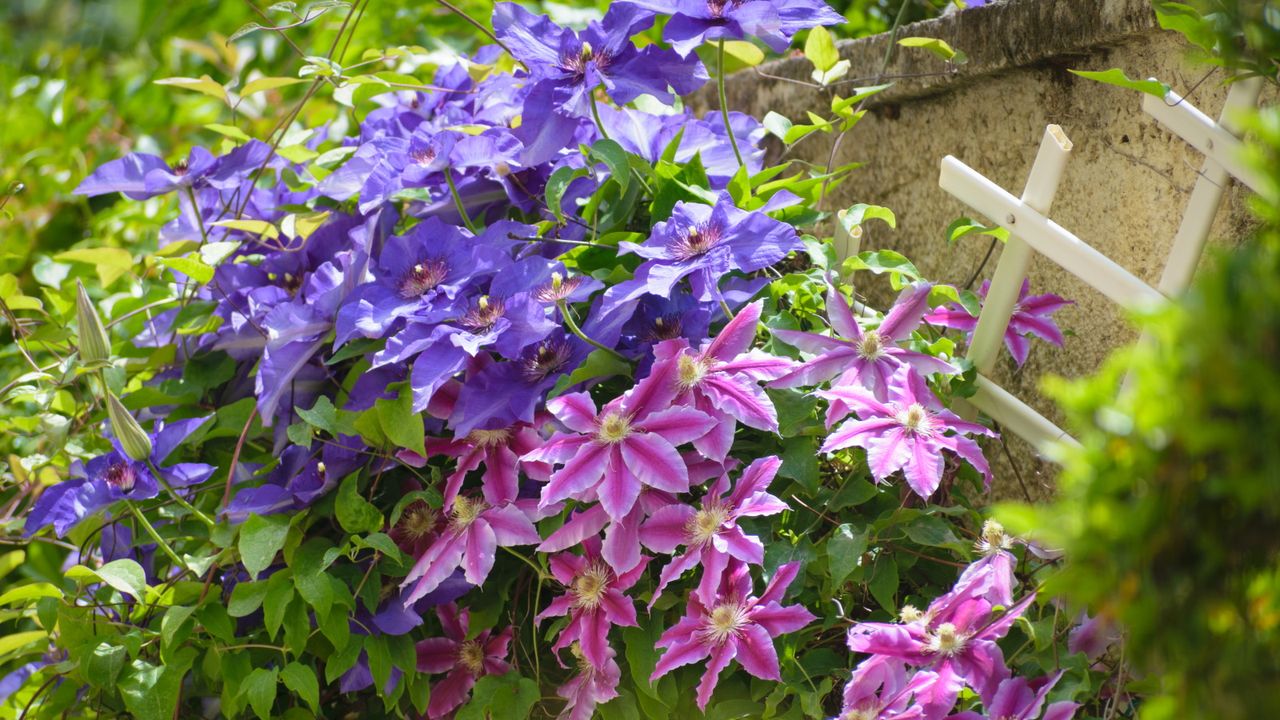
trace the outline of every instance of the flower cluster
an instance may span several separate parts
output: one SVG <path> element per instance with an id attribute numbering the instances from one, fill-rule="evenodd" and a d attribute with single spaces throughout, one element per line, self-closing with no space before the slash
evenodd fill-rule
<path id="1" fill-rule="evenodd" d="M 94 389 L 109 394 L 114 449 L 70 467 L 69 479 L 44 490 L 25 515 L 25 531 L 81 540 L 104 511 L 111 515 L 97 557 L 86 547 L 82 563 L 146 560 L 143 584 L 176 586 L 164 602 L 200 604 L 197 626 L 225 648 L 283 653 L 225 662 L 218 677 L 256 690 L 220 693 L 223 709 L 270 714 L 261 683 L 308 688 L 312 666 L 291 659 L 315 653 L 340 694 L 375 690 L 389 705 L 406 696 L 429 719 L 448 717 L 464 704 L 526 694 L 518 685 L 492 690 L 527 668 L 538 648 L 516 652 L 527 624 L 569 675 L 559 687 L 561 717 L 584 718 L 619 696 L 623 677 L 647 677 L 654 688 L 688 664 L 701 666 L 694 704 L 704 711 L 732 663 L 759 680 L 780 684 L 795 656 L 774 644 L 785 635 L 818 632 L 806 572 L 809 532 L 829 519 L 795 496 L 802 490 L 834 503 L 826 486 L 860 447 L 875 482 L 902 476 L 924 506 L 964 460 L 985 483 L 992 476 L 975 437 L 994 433 L 951 413 L 936 393 L 960 368 L 922 337 L 933 285 L 910 283 L 887 314 L 855 313 L 841 282 L 810 269 L 803 282 L 824 289 L 829 332 L 801 332 L 771 280 L 784 260 L 804 264 L 814 242 L 787 221 L 819 191 L 814 179 L 763 169 L 762 124 L 742 114 L 696 117 L 675 99 L 698 89 L 712 75 L 693 49 L 752 37 L 779 51 L 803 30 L 842 19 L 819 0 L 725 2 L 616 2 L 601 19 L 574 30 L 506 2 L 493 10 L 494 45 L 436 67 L 429 87 L 383 91 L 350 134 L 338 123 L 303 133 L 288 151 L 252 139 L 218 154 L 197 147 L 179 164 L 138 153 L 103 165 L 79 186 L 82 195 L 175 196 L 179 213 L 159 234 L 174 301 L 147 319 L 131 345 L 172 360 L 132 383 L 131 415 L 112 393 L 109 351 L 95 352 Z M 1054 683 L 1011 680 L 996 643 L 1032 599 L 1011 606 L 1012 564 L 1003 539 L 991 535 L 992 552 L 970 567 L 954 590 L 901 625 L 859 623 L 848 635 L 852 650 L 871 653 L 845 691 L 845 717 L 948 713 L 966 684 L 1003 717 L 1024 717 Z M 194 609 L 156 636 L 167 652 Z M 815 524 L 778 527 L 802 510 L 817 515 Z M 82 336 L 99 321 L 87 302 L 79 320 Z M 146 613 L 112 612 L 113 622 L 147 622 Z M 198 599 L 186 597 L 189 574 L 203 580 Z M 219 586 L 228 610 L 203 605 Z M 647 637 L 647 668 L 631 632 Z M 148 546 L 121 524 L 146 530 Z M 203 461 L 175 462 L 182 451 Z"/>

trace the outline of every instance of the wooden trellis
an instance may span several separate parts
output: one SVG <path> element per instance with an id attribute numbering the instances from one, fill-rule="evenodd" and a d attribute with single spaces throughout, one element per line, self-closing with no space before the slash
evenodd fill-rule
<path id="1" fill-rule="evenodd" d="M 1139 309 L 1163 302 L 1183 291 L 1191 281 L 1227 184 L 1232 177 L 1258 191 L 1262 180 L 1243 160 L 1233 120 L 1239 110 L 1255 106 L 1262 87 L 1261 79 L 1255 78 L 1234 83 L 1217 123 L 1172 91 L 1163 98 L 1145 96 L 1144 110 L 1206 157 L 1172 246 L 1159 284 L 1155 289 L 1047 217 L 1073 145 L 1059 126 L 1048 125 L 1021 198 L 1015 197 L 953 156 L 942 159 L 939 183 L 942 189 L 1009 231 L 967 354 L 978 371 L 977 391 L 963 411 L 973 415 L 980 409 L 1007 430 L 1027 440 L 1042 456 L 1052 459 L 1057 443 L 1077 443 L 1069 435 L 990 378 L 1033 253 L 1037 251 L 1126 309 Z"/>

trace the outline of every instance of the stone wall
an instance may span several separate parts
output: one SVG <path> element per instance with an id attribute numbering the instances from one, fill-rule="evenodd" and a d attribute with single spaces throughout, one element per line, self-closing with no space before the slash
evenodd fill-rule
<path id="1" fill-rule="evenodd" d="M 827 210 L 862 202 L 892 207 L 899 220 L 896 232 L 875 220 L 868 223 L 862 249 L 890 248 L 906 254 L 932 279 L 961 285 L 977 272 L 979 283 L 993 272 L 999 249 L 978 273 L 989 244 L 985 237 L 971 236 L 950 247 L 944 238 L 947 225 L 970 211 L 938 187 L 939 161 L 950 153 L 1019 196 L 1046 124 L 1060 124 L 1075 146 L 1050 217 L 1154 286 L 1203 158 L 1141 111 L 1140 94 L 1075 77 L 1067 69 L 1101 70 L 1119 66 L 1132 77 L 1159 77 L 1215 118 L 1225 97 L 1221 73 L 1188 61 L 1182 36 L 1159 29 L 1148 0 L 1009 0 L 900 28 L 899 35 L 939 37 L 970 58 L 951 73 L 943 62 L 923 50 L 896 48 L 885 72 L 897 84 L 868 103 L 869 113 L 835 151 L 835 164 L 865 163 L 827 199 Z M 1028 363 L 1019 371 L 1005 361 L 992 378 L 1055 421 L 1062 418 L 1038 390 L 1039 379 L 1049 373 L 1077 377 L 1094 371 L 1111 350 L 1136 338 L 1134 328 L 1109 300 L 1039 256 L 1030 274 L 1033 292 L 1054 292 L 1077 302 L 1059 315 L 1061 325 L 1071 333 L 1063 350 L 1037 342 Z M 735 74 L 728 79 L 729 107 L 761 117 L 771 110 L 803 123 L 806 110 L 830 108 L 826 92 L 787 80 L 808 80 L 810 64 L 796 57 Z M 891 42 L 883 35 L 841 43 L 841 55 L 852 62 L 852 77 L 874 85 Z M 1235 187 L 1228 194 L 1212 230 L 1215 244 L 1236 242 L 1249 225 L 1244 193 Z M 1052 489 L 1053 466 L 1040 463 L 1026 445 L 1010 437 L 1009 448 L 1020 475 L 1037 498 Z M 815 133 L 792 148 L 789 157 L 826 166 L 834 136 Z M 1023 495 L 1005 452 L 993 445 L 988 450 L 997 472 L 996 496 Z M 888 300 L 885 284 L 866 290 L 873 304 L 883 307 Z M 713 95 L 702 95 L 694 104 L 714 105 Z"/>

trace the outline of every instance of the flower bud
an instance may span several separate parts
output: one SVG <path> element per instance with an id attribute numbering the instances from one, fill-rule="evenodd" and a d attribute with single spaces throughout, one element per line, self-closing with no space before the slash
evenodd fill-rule
<path id="1" fill-rule="evenodd" d="M 82 283 L 77 281 L 76 303 L 79 341 L 78 353 L 83 363 L 88 364 L 104 363 L 110 359 L 110 342 L 97 310 Z"/>
<path id="2" fill-rule="evenodd" d="M 135 461 L 141 462 L 150 458 L 152 451 L 152 442 L 150 438 L 137 421 L 110 390 L 106 390 L 108 415 L 112 431 L 126 455 Z"/>

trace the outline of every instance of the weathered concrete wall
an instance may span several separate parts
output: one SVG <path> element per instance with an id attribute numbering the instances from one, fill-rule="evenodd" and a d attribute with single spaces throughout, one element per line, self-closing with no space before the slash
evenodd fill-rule
<path id="1" fill-rule="evenodd" d="M 1148 0 L 1010 0 L 902 28 L 898 35 L 939 37 L 969 56 L 969 62 L 947 75 L 944 63 L 925 51 L 896 48 L 887 76 L 910 76 L 867 104 L 871 111 L 837 149 L 834 163 L 865 162 L 828 200 L 828 210 L 863 202 L 892 207 L 900 222 L 895 232 L 876 221 L 869 222 L 862 249 L 890 248 L 908 255 L 930 278 L 962 285 L 976 271 L 989 246 L 986 237 L 971 236 L 950 247 L 944 237 L 949 222 L 972 213 L 938 187 L 939 161 L 951 154 L 1019 196 L 1046 124 L 1060 124 L 1075 146 L 1051 213 L 1053 219 L 1154 286 L 1203 158 L 1142 112 L 1140 94 L 1075 77 L 1066 70 L 1124 68 L 1130 77 L 1160 77 L 1210 115 L 1217 116 L 1225 96 L 1221 72 L 1205 78 L 1209 68 L 1188 62 L 1182 36 L 1158 28 Z M 1052 403 L 1038 393 L 1039 378 L 1054 373 L 1074 378 L 1094 371 L 1111 350 L 1137 337 L 1130 323 L 1108 300 L 1046 259 L 1036 257 L 1030 276 L 1033 292 L 1055 292 L 1077 302 L 1059 314 L 1061 326 L 1073 332 L 1063 350 L 1037 342 L 1027 365 L 1017 372 L 1009 360 L 994 373 L 994 379 L 1055 421 L 1062 422 Z M 805 111 L 830 108 L 826 92 L 745 70 L 728 81 L 729 107 L 762 116 L 772 110 L 804 123 Z M 852 62 L 852 75 L 873 84 L 889 46 L 889 37 L 878 36 L 842 43 L 841 54 Z M 1235 242 L 1249 227 L 1243 191 L 1230 191 L 1212 230 L 1215 242 Z M 1039 463 L 1022 442 L 1013 437 L 1008 442 L 1019 471 L 1034 495 L 1043 496 L 1052 486 L 1053 466 Z M 787 157 L 826 165 L 834 136 L 814 134 L 797 145 Z M 1001 448 L 988 448 L 998 474 L 996 496 L 1021 496 L 1022 492 Z M 781 78 L 807 80 L 811 66 L 803 58 L 783 60 L 758 69 Z M 869 287 L 871 301 L 882 308 L 889 298 Z M 977 277 L 991 277 L 999 249 Z"/>

